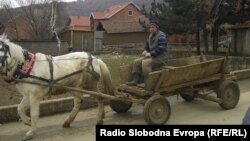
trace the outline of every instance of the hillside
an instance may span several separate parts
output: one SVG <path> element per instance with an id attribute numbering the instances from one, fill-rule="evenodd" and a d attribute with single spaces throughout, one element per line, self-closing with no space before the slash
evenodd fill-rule
<path id="1" fill-rule="evenodd" d="M 90 15 L 91 12 L 96 11 L 102 11 L 111 6 L 117 4 L 124 2 L 124 0 L 87 0 L 83 1 L 80 1 L 67 3 L 63 3 L 64 5 L 64 9 L 68 15 L 74 15 L 78 16 L 83 15 Z M 152 2 L 152 0 L 131 0 L 141 9 L 144 4 L 146 8 L 149 9 Z M 158 2 L 164 1 L 162 0 L 155 0 Z"/>

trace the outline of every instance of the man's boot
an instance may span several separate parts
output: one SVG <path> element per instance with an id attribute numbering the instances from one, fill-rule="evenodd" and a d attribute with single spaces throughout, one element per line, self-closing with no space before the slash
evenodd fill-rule
<path id="1" fill-rule="evenodd" d="M 132 81 L 125 83 L 130 86 L 134 86 L 137 85 L 140 80 L 140 74 L 138 73 L 133 73 L 133 77 Z"/>
<path id="2" fill-rule="evenodd" d="M 144 83 L 139 84 L 136 86 L 144 88 L 146 84 L 147 78 L 148 80 L 148 75 L 145 75 L 144 78 Z"/>

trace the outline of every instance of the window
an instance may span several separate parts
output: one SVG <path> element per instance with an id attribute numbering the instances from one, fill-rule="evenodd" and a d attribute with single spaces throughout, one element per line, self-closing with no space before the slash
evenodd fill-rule
<path id="1" fill-rule="evenodd" d="M 133 16 L 133 11 L 131 10 L 128 11 L 128 16 Z"/>

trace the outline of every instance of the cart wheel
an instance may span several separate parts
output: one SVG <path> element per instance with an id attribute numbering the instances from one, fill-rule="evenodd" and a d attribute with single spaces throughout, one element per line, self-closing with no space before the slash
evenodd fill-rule
<path id="1" fill-rule="evenodd" d="M 112 110 L 118 113 L 124 113 L 128 111 L 131 107 L 133 103 L 128 101 L 125 102 L 121 100 L 114 99 L 110 101 L 110 106 Z"/>
<path id="2" fill-rule="evenodd" d="M 167 99 L 162 96 L 158 95 L 159 96 L 153 96 L 147 100 L 144 106 L 143 112 L 145 120 L 148 124 L 163 124 L 167 122 L 170 116 L 171 112 L 171 108 L 169 103 Z"/>
<path id="3" fill-rule="evenodd" d="M 180 93 L 180 96 L 186 101 L 193 101 L 195 98 L 194 94 L 190 95 L 192 94 L 188 94 L 192 92 L 186 92 L 184 93 Z"/>
<path id="4" fill-rule="evenodd" d="M 234 108 L 237 104 L 239 100 L 240 94 L 240 92 L 239 87 L 237 83 L 231 80 L 226 80 L 222 81 L 219 85 L 219 87 L 217 93 L 217 97 L 222 99 L 222 104 L 221 102 L 220 106 L 225 109 L 230 109 Z"/>

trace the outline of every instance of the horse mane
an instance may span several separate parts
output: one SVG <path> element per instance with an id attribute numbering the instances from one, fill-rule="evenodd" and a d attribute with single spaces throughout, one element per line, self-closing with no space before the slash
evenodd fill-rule
<path id="1" fill-rule="evenodd" d="M 10 41 L 5 34 L 1 35 L 0 36 L 0 41 L 1 41 L 8 45 L 9 46 L 9 50 L 12 58 L 14 58 L 18 61 L 20 62 L 24 62 L 25 61 L 24 54 L 23 56 L 24 49 L 20 46 L 14 43 L 10 42 Z"/>

